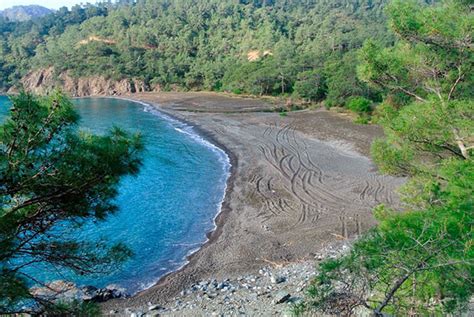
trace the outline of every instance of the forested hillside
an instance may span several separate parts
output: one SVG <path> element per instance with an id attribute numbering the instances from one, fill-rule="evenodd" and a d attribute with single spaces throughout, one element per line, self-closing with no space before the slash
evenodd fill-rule
<path id="1" fill-rule="evenodd" d="M 384 13 L 385 0 L 343 0 L 267 1 L 201 0 L 195 1 L 141 0 L 134 4 L 104 4 L 73 7 L 70 12 L 65 8 L 36 21 L 17 23 L 0 20 L 2 35 L 0 42 L 0 86 L 6 89 L 19 84 L 19 80 L 31 70 L 53 66 L 56 74 L 67 71 L 73 77 L 101 75 L 114 80 L 126 78 L 139 78 L 150 88 L 196 90 L 227 90 L 235 93 L 268 94 L 294 94 L 301 98 L 316 101 L 326 98 L 329 105 L 343 103 L 348 96 L 355 95 L 377 97 L 371 89 L 356 78 L 356 51 L 367 38 L 377 39 L 388 45 L 394 38 L 388 33 Z"/>

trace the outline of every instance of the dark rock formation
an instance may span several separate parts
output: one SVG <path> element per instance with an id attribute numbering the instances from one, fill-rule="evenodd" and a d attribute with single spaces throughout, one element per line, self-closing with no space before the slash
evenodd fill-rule
<path id="1" fill-rule="evenodd" d="M 37 297 L 45 300 L 52 301 L 60 300 L 65 301 L 80 300 L 96 302 L 102 302 L 116 298 L 124 298 L 129 296 L 124 289 L 116 285 L 109 285 L 104 288 L 97 288 L 93 286 L 88 286 L 78 287 L 72 282 L 60 280 L 58 280 L 48 283 L 45 287 L 36 286 L 31 289 L 32 294 Z"/>

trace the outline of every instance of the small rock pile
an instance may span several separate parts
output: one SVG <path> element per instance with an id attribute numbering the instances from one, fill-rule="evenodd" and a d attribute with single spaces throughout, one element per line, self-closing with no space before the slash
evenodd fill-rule
<path id="1" fill-rule="evenodd" d="M 315 260 L 290 263 L 283 266 L 265 266 L 255 273 L 221 280 L 211 279 L 200 281 L 181 291 L 179 295 L 171 300 L 165 307 L 148 303 L 148 307 L 137 309 L 128 308 L 124 311 L 110 311 L 110 315 L 118 314 L 132 317 L 153 316 L 264 316 L 290 316 L 294 305 L 302 302 L 307 287 L 315 275 L 315 262 L 334 257 L 346 252 L 350 249 L 348 241 L 329 247 L 317 254 L 313 255 Z"/>
<path id="2" fill-rule="evenodd" d="M 253 274 L 221 280 L 213 279 L 201 281 L 184 290 L 165 307 L 149 304 L 147 309 L 129 309 L 124 310 L 125 315 L 132 317 L 151 316 L 263 316 L 280 315 L 290 311 L 292 306 L 302 301 L 306 287 L 314 275 L 314 262 L 294 263 L 278 269 L 266 267 L 259 270 L 258 274 Z M 117 311 L 111 311 L 110 314 L 124 314 Z"/>

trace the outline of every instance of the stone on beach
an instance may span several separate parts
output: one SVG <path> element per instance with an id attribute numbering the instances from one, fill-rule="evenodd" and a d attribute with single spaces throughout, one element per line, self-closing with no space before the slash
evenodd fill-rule
<path id="1" fill-rule="evenodd" d="M 280 304 L 286 302 L 289 298 L 290 300 L 291 294 L 284 290 L 282 290 L 277 293 L 276 294 L 274 298 L 274 304 Z"/>
<path id="2" fill-rule="evenodd" d="M 280 276 L 272 275 L 271 277 L 271 281 L 273 284 L 277 284 L 282 283 L 286 281 L 286 278 L 282 276 Z"/>

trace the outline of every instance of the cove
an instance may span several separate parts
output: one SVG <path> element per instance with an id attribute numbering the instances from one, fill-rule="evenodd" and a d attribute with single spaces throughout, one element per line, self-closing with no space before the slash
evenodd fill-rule
<path id="1" fill-rule="evenodd" d="M 158 112 L 151 106 L 127 100 L 108 98 L 80 98 L 73 101 L 81 117 L 80 129 L 97 133 L 103 133 L 113 126 L 118 126 L 131 132 L 140 132 L 144 138 L 145 148 L 143 165 L 138 176 L 124 178 L 120 184 L 118 197 L 115 199 L 120 211 L 110 217 L 105 222 L 89 223 L 74 232 L 77 237 L 94 241 L 105 238 L 112 242 L 123 242 L 134 251 L 134 256 L 119 269 L 111 274 L 83 277 L 46 267 L 32 267 L 28 270 L 45 281 L 68 279 L 79 285 L 91 285 L 99 287 L 115 284 L 126 289 L 131 294 L 153 285 L 160 277 L 185 265 L 186 257 L 199 248 L 206 240 L 206 233 L 214 229 L 214 219 L 220 210 L 230 169 L 229 159 L 223 151 L 199 136 L 190 126 L 170 118 Z M 4 120 L 10 103 L 7 97 L 0 96 L 0 123 Z"/>

